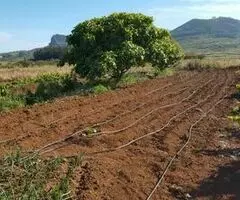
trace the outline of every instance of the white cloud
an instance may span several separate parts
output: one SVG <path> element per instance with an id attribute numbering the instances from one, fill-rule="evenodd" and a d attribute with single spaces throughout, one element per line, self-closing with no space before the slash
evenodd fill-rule
<path id="1" fill-rule="evenodd" d="M 201 18 L 205 19 L 209 18 L 222 16 L 225 17 L 230 17 L 238 19 L 240 19 L 240 1 L 238 0 L 207 0 L 180 0 L 183 2 L 189 2 L 189 4 L 179 5 L 168 7 L 164 7 L 154 8 L 147 11 L 146 14 L 154 16 L 155 20 L 156 20 L 156 24 L 162 27 L 170 29 L 176 28 L 178 26 L 191 19 L 196 18 Z"/>

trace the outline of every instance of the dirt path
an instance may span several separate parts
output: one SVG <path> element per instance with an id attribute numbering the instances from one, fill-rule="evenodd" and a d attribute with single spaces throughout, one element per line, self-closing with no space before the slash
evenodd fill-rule
<path id="1" fill-rule="evenodd" d="M 239 192 L 235 185 L 240 183 L 238 178 L 232 185 L 232 177 L 228 178 L 229 172 L 239 178 L 239 134 L 233 133 L 229 122 L 226 117 L 234 103 L 232 96 L 235 92 L 235 85 L 238 81 L 234 69 L 227 70 L 219 70 L 181 73 L 171 77 L 153 80 L 94 97 L 86 97 L 61 99 L 56 102 L 42 105 L 37 105 L 31 108 L 18 110 L 0 116 L 0 146 L 1 154 L 8 152 L 16 145 L 28 151 L 33 150 L 45 155 L 55 155 L 74 156 L 84 151 L 85 157 L 85 164 L 77 172 L 75 181 L 76 191 L 76 199 L 96 200 L 105 199 L 134 199 L 147 199 L 156 184 L 171 160 L 187 141 L 190 134 L 192 136 L 186 148 L 176 157 L 161 183 L 153 194 L 151 199 L 240 199 Z"/>

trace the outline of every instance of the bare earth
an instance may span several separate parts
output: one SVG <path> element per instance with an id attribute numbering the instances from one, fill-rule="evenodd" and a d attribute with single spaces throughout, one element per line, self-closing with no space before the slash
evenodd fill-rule
<path id="1" fill-rule="evenodd" d="M 234 69 L 214 70 L 199 72 L 184 72 L 170 77 L 151 80 L 122 89 L 110 92 L 97 96 L 64 98 L 52 103 L 36 105 L 31 108 L 21 109 L 0 115 L 0 144 L 1 156 L 13 149 L 16 144 L 25 150 L 34 150 L 46 156 L 55 156 L 59 155 L 72 156 L 84 152 L 84 162 L 82 168 L 77 170 L 74 182 L 76 195 L 75 199 L 92 200 L 128 200 L 147 199 L 162 174 L 166 172 L 163 180 L 158 186 L 151 199 L 157 200 L 178 199 L 240 199 L 240 152 L 239 132 L 227 118 L 228 114 L 237 101 L 232 97 L 236 93 L 235 84 L 239 81 Z M 167 170 L 165 170 L 169 162 L 187 141 L 189 142 L 172 163 Z"/>

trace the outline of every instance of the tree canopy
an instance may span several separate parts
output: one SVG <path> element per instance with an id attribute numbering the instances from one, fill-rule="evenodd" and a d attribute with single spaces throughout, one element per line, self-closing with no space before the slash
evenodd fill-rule
<path id="1" fill-rule="evenodd" d="M 78 24 L 67 38 L 69 49 L 67 58 L 67 62 L 75 65 L 75 70 L 83 77 L 93 80 L 104 78 L 114 79 L 119 80 L 125 72 L 134 66 L 142 66 L 146 63 L 150 63 L 155 67 L 162 69 L 172 65 L 183 57 L 183 52 L 177 43 L 172 39 L 170 34 L 167 30 L 156 27 L 153 23 L 153 18 L 142 14 L 128 13 L 115 13 L 104 17 L 91 19 Z"/>

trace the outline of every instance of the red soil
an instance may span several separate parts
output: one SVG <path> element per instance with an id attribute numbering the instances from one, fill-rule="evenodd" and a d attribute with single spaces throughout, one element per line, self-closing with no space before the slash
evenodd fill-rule
<path id="1" fill-rule="evenodd" d="M 75 183 L 76 199 L 94 200 L 107 199 L 122 200 L 147 199 L 171 159 L 188 139 L 190 132 L 192 136 L 186 148 L 175 159 L 166 174 L 163 180 L 154 193 L 151 199 L 240 199 L 239 158 L 239 133 L 234 130 L 230 122 L 226 117 L 235 103 L 233 96 L 238 79 L 233 68 L 224 70 L 214 70 L 199 72 L 183 72 L 170 77 L 151 80 L 122 89 L 96 96 L 63 98 L 53 103 L 37 105 L 27 109 L 21 109 L 0 115 L 0 149 L 2 155 L 18 146 L 25 150 L 36 150 L 47 156 L 55 156 L 59 155 L 72 156 L 84 152 L 84 165 L 76 172 Z M 92 131 L 79 131 L 86 128 Z M 188 130 L 192 127 L 192 133 Z"/>

